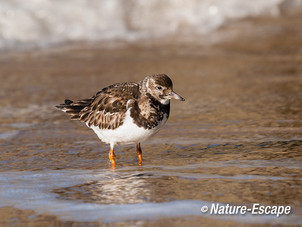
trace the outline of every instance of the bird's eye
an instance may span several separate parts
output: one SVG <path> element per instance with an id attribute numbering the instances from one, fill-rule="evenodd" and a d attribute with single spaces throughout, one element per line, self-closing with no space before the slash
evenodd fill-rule
<path id="1" fill-rule="evenodd" d="M 157 87 L 158 90 L 162 90 L 162 87 L 160 86 Z"/>

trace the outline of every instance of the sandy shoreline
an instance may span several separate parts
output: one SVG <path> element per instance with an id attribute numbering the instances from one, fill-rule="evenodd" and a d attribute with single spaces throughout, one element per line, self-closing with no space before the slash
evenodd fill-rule
<path id="1" fill-rule="evenodd" d="M 150 74 L 166 73 L 173 79 L 175 91 L 185 98 L 186 102 L 173 102 L 170 118 L 167 125 L 156 137 L 145 144 L 146 169 L 163 175 L 142 176 L 140 188 L 144 188 L 148 193 L 147 202 L 186 199 L 241 203 L 252 203 L 262 201 L 268 204 L 289 204 L 298 210 L 301 209 L 301 176 L 302 118 L 302 32 L 301 28 L 302 14 L 298 12 L 286 14 L 277 18 L 268 18 L 246 19 L 223 28 L 208 38 L 209 42 L 193 43 L 181 43 L 176 40 L 157 42 L 146 42 L 128 45 L 121 45 L 117 48 L 104 48 L 102 44 L 73 46 L 68 48 L 60 47 L 50 51 L 40 50 L 18 53 L 0 53 L 0 103 L 2 107 L 0 113 L 1 135 L 0 140 L 2 171 L 22 174 L 27 171 L 68 170 L 100 170 L 106 172 L 107 164 L 107 146 L 99 142 L 92 133 L 82 124 L 69 121 L 67 117 L 53 107 L 67 98 L 76 99 L 88 97 L 107 85 L 124 81 L 137 81 Z M 81 226 L 88 223 L 92 226 L 100 224 L 93 222 L 84 223 L 71 221 L 62 221 L 59 217 L 46 214 L 32 217 L 32 211 L 10 208 L 0 208 L 2 225 L 11 224 L 11 217 L 18 217 L 17 223 L 72 225 Z M 192 218 L 176 217 L 142 222 L 146 226 L 155 224 L 196 225 L 200 222 L 226 226 L 224 221 L 196 216 Z M 90 193 L 104 195 L 93 188 L 111 185 L 120 178 L 107 182 L 89 182 L 75 192 L 62 187 L 58 198 L 66 193 L 72 198 L 83 191 L 83 197 Z M 131 184 L 134 172 L 127 170 L 128 166 L 135 168 L 136 162 L 130 147 L 116 149 L 123 173 L 129 171 Z M 141 222 L 140 221 L 121 222 L 121 226 Z M 227 220 L 227 225 L 232 226 L 234 220 Z M 224 41 L 217 42 L 218 37 L 225 37 Z M 121 191 L 119 183 L 116 188 Z M 6 215 L 13 212 L 12 216 Z"/>

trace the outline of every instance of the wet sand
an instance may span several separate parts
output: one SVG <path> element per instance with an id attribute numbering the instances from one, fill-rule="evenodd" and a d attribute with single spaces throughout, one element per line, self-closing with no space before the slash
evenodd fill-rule
<path id="1" fill-rule="evenodd" d="M 103 43 L 91 45 L 84 44 L 18 53 L 2 53 L 0 59 L 0 103 L 2 107 L 0 113 L 0 170 L 0 186 L 1 192 L 0 225 L 33 226 L 49 225 L 72 226 L 98 226 L 104 224 L 144 226 L 154 225 L 197 226 L 201 223 L 205 225 L 225 226 L 258 224 L 263 225 L 277 224 L 286 225 L 302 223 L 302 192 L 301 188 L 302 144 L 302 32 L 301 28 L 302 13 L 288 13 L 278 18 L 247 19 L 226 26 L 210 36 L 213 41 L 222 36 L 224 40 L 214 43 L 205 39 L 194 44 L 182 43 L 175 39 L 126 45 L 121 43 L 118 48 L 105 48 Z M 77 99 L 88 97 L 107 85 L 124 81 L 139 81 L 148 74 L 166 73 L 173 79 L 175 91 L 186 98 L 186 102 L 172 102 L 171 116 L 166 126 L 156 136 L 142 144 L 144 163 L 142 167 L 137 166 L 134 146 L 119 146 L 116 151 L 118 168 L 114 171 L 110 170 L 107 156 L 108 146 L 100 142 L 91 130 L 79 122 L 70 121 L 68 117 L 54 108 L 66 98 Z M 266 205 L 291 205 L 293 210 L 291 214 L 280 218 L 257 216 L 246 217 L 205 215 L 200 212 L 200 206 L 210 203 L 249 205 L 259 203 Z M 112 213 L 129 210 L 118 219 Z M 104 216 L 103 205 L 112 212 Z M 140 209 L 146 212 L 130 214 Z"/>

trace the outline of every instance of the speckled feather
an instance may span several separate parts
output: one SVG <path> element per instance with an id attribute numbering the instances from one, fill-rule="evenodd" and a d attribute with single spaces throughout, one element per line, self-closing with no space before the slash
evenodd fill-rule
<path id="1" fill-rule="evenodd" d="M 154 98 L 150 93 L 146 93 L 143 82 L 144 80 L 137 83 L 118 83 L 104 88 L 93 96 L 91 98 L 79 100 L 74 102 L 67 99 L 64 103 L 56 107 L 71 115 L 71 119 L 84 121 L 89 127 L 94 126 L 98 127 L 100 129 L 115 129 L 122 125 L 125 117 L 126 111 L 131 108 L 130 114 L 137 126 L 149 129 L 156 127 L 163 119 L 165 114 L 168 119 L 170 108 L 170 103 L 164 105 Z M 157 75 L 156 83 L 165 86 L 172 87 L 172 83 L 169 77 L 163 75 Z"/>

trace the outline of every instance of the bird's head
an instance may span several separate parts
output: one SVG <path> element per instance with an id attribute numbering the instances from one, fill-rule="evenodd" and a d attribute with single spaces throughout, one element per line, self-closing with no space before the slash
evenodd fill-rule
<path id="1" fill-rule="evenodd" d="M 148 93 L 162 104 L 165 105 L 169 104 L 171 99 L 174 99 L 184 101 L 185 99 L 180 96 L 173 91 L 173 86 L 172 81 L 167 75 L 163 74 L 159 74 L 157 75 L 147 76 L 142 82 L 142 87 L 145 93 Z"/>

